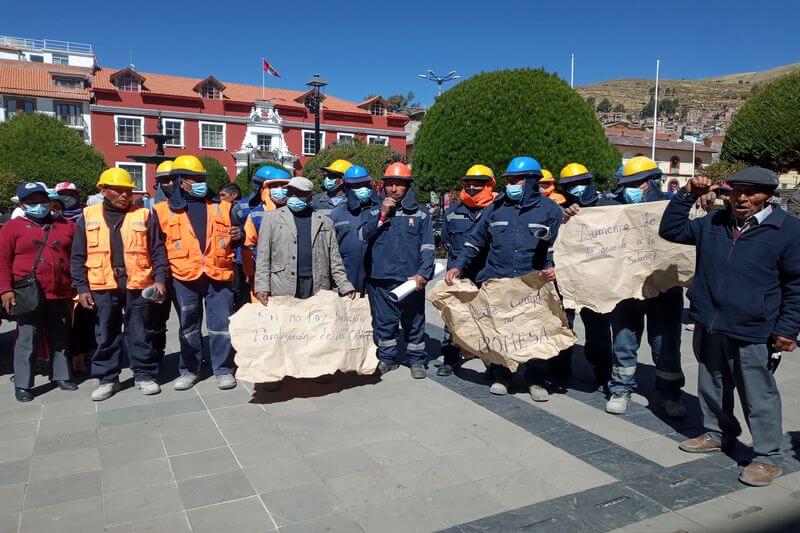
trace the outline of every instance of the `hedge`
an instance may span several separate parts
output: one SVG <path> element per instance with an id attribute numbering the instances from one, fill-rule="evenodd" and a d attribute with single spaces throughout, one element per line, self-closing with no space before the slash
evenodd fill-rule
<path id="1" fill-rule="evenodd" d="M 404 160 L 403 155 L 387 146 L 363 143 L 359 141 L 344 140 L 333 144 L 321 150 L 307 162 L 303 170 L 302 175 L 313 181 L 317 190 L 321 190 L 321 184 L 324 177 L 322 169 L 338 159 L 343 159 L 366 168 L 375 181 L 382 177 L 387 166 L 392 163 Z"/>

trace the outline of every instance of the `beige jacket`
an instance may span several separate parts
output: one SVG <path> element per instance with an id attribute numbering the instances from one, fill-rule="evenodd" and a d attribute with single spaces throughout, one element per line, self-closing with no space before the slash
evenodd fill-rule
<path id="1" fill-rule="evenodd" d="M 284 295 L 294 296 L 296 288 L 297 252 L 297 234 L 292 212 L 285 206 L 276 210 L 268 212 L 263 216 L 258 237 L 258 252 L 254 284 L 255 293 L 266 292 L 273 296 Z M 339 249 L 333 224 L 330 219 L 315 212 L 311 216 L 313 291 L 314 295 L 320 290 L 329 290 L 335 287 L 340 295 L 355 290 L 348 280 Z"/>

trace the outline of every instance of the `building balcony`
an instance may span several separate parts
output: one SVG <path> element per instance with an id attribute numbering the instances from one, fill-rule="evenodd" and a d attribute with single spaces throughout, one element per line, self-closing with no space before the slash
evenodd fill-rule
<path id="1" fill-rule="evenodd" d="M 48 39 L 33 39 L 0 35 L 0 45 L 13 46 L 22 49 L 30 49 L 80 53 L 83 54 L 93 54 L 93 48 L 91 44 L 64 41 Z"/>

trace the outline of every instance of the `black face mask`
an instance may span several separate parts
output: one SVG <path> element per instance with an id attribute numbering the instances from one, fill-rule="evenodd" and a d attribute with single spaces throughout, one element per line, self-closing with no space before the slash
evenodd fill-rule
<path id="1" fill-rule="evenodd" d="M 78 199 L 70 196 L 63 196 L 61 199 L 63 206 L 64 204 L 64 209 L 68 211 L 73 209 L 78 206 Z"/>
<path id="2" fill-rule="evenodd" d="M 474 196 L 480 193 L 483 189 L 483 187 L 465 187 L 464 190 L 469 196 Z"/>
<path id="3" fill-rule="evenodd" d="M 171 197 L 173 190 L 173 185 L 171 184 L 161 184 L 161 189 L 164 194 L 168 197 Z"/>

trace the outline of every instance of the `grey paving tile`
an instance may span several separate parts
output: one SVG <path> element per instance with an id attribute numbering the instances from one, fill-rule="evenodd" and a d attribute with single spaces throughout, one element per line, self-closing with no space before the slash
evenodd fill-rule
<path id="1" fill-rule="evenodd" d="M 394 466 L 385 469 L 388 474 L 404 487 L 409 494 L 415 494 L 443 488 L 468 482 L 470 480 L 455 468 L 438 457 L 435 457 Z"/>
<path id="2" fill-rule="evenodd" d="M 193 397 L 163 402 L 153 403 L 152 408 L 157 417 L 164 417 L 198 412 L 207 410 L 205 406 L 198 396 Z"/>
<path id="3" fill-rule="evenodd" d="M 101 490 L 100 472 L 96 470 L 30 483 L 28 487 L 24 503 L 24 510 L 32 509 L 100 496 Z"/>
<path id="4" fill-rule="evenodd" d="M 24 483 L 17 483 L 8 485 L 0 486 L 0 515 L 12 513 L 18 514 L 22 509 L 23 501 L 27 485 Z"/>
<path id="5" fill-rule="evenodd" d="M 0 513 L 0 533 L 18 533 L 19 527 L 20 513 Z"/>
<path id="6" fill-rule="evenodd" d="M 99 451 L 97 447 L 75 450 L 73 450 L 38 456 L 31 462 L 30 481 L 35 482 L 55 477 L 59 477 L 84 472 L 95 471 L 100 469 Z"/>
<path id="7" fill-rule="evenodd" d="M 655 474 L 649 474 L 640 478 L 629 480 L 625 482 L 627 486 L 655 501 L 668 509 L 675 510 L 681 509 L 713 498 L 714 494 L 690 477 L 666 470 Z"/>
<path id="8" fill-rule="evenodd" d="M 358 522 L 354 519 L 350 513 L 339 513 L 301 523 L 288 525 L 280 529 L 281 533 L 354 533 L 364 531 Z"/>
<path id="9" fill-rule="evenodd" d="M 433 453 L 439 456 L 462 452 L 484 451 L 488 449 L 487 445 L 465 430 L 445 428 L 445 429 L 431 431 L 414 435 L 414 439 L 430 450 Z"/>
<path id="10" fill-rule="evenodd" d="M 89 429 L 68 433 L 64 433 L 47 436 L 40 436 L 36 441 L 33 452 L 34 456 L 43 455 L 64 451 L 98 448 L 98 433 L 96 429 Z"/>
<path id="11" fill-rule="evenodd" d="M 212 428 L 216 427 L 208 412 L 201 411 L 192 413 L 163 417 L 158 422 L 162 436 L 166 436 Z"/>
<path id="12" fill-rule="evenodd" d="M 444 490 L 437 490 L 417 495 L 419 499 L 450 525 L 456 525 L 499 513 L 504 510 L 502 504 L 494 499 L 491 495 L 472 482 L 451 486 Z"/>
<path id="13" fill-rule="evenodd" d="M 42 405 L 38 404 L 30 404 L 28 405 L 18 406 L 2 409 L 0 409 L 0 426 L 14 423 L 39 419 L 42 411 Z"/>
<path id="14" fill-rule="evenodd" d="M 65 416 L 70 416 L 84 414 L 94 414 L 96 410 L 95 402 L 87 401 L 86 397 L 64 401 L 47 403 L 43 404 L 42 419 L 58 418 Z"/>
<path id="15" fill-rule="evenodd" d="M 430 458 L 436 455 L 412 437 L 401 437 L 401 438 L 377 442 L 363 446 L 364 451 L 380 465 L 384 467 L 389 467 Z"/>
<path id="16" fill-rule="evenodd" d="M 678 514 L 713 531 L 735 531 L 734 520 L 747 513 L 750 506 L 742 504 L 724 496 L 722 496 L 677 511 Z"/>
<path id="17" fill-rule="evenodd" d="M 179 481 L 178 485 L 186 510 L 243 498 L 256 494 L 241 469 L 217 474 Z"/>
<path id="18" fill-rule="evenodd" d="M 135 522 L 128 523 L 110 527 L 105 530 L 109 533 L 191 533 L 191 529 L 185 512 L 182 512 L 169 515 L 151 518 Z"/>
<path id="19" fill-rule="evenodd" d="M 297 486 L 321 481 L 320 476 L 301 458 L 288 458 L 288 459 L 246 467 L 244 471 L 251 483 L 259 493 L 291 488 Z"/>
<path id="20" fill-rule="evenodd" d="M 616 446 L 598 450 L 598 451 L 582 455 L 581 460 L 610 475 L 618 479 L 623 480 L 638 478 L 651 473 L 662 471 L 662 467 L 624 448 Z"/>
<path id="21" fill-rule="evenodd" d="M 27 482 L 31 459 L 17 461 L 0 463 L 0 486 L 10 485 L 22 482 Z"/>
<path id="22" fill-rule="evenodd" d="M 231 445 L 253 442 L 269 441 L 277 436 L 281 438 L 285 439 L 284 435 L 278 427 L 271 419 L 264 417 L 264 419 L 254 422 L 246 422 L 229 425 L 220 428 L 222 433 Z"/>
<path id="23" fill-rule="evenodd" d="M 617 528 L 667 512 L 667 509 L 635 492 L 621 483 L 617 483 L 565 496 L 552 501 L 557 507 L 579 516 L 596 527 L 605 530 Z"/>
<path id="24" fill-rule="evenodd" d="M 225 446 L 227 446 L 219 431 L 215 428 L 212 428 L 162 437 L 168 455 L 175 455 L 182 454 Z"/>
<path id="25" fill-rule="evenodd" d="M 380 503 L 412 495 L 412 491 L 381 468 L 374 468 L 365 471 L 326 480 L 327 484 L 342 502 L 349 508 Z"/>
<path id="26" fill-rule="evenodd" d="M 488 493 L 506 509 L 514 509 L 553 499 L 565 495 L 568 491 L 553 485 L 529 470 L 522 470 L 509 472 L 487 477 L 477 481 L 477 485 Z"/>
<path id="27" fill-rule="evenodd" d="M 216 409 L 233 406 L 247 404 L 251 401 L 252 397 L 250 393 L 243 388 L 236 387 L 238 389 L 214 393 L 202 394 L 202 400 L 208 409 Z"/>
<path id="28" fill-rule="evenodd" d="M 506 531 L 567 532 L 594 533 L 597 529 L 580 518 L 563 510 L 548 502 L 544 502 L 537 504 L 531 505 L 492 515 L 471 522 L 463 523 L 447 531 L 469 532 Z"/>
<path id="29" fill-rule="evenodd" d="M 148 398 L 140 393 L 134 388 L 129 388 L 115 394 L 112 398 L 102 402 L 95 402 L 98 413 L 103 412 L 138 406 L 147 406 L 150 402 Z"/>
<path id="30" fill-rule="evenodd" d="M 154 486 L 172 483 L 174 480 L 168 459 L 161 458 L 148 461 L 138 462 L 106 467 L 102 469 L 103 494 L 105 495 L 134 490 Z"/>
<path id="31" fill-rule="evenodd" d="M 127 492 L 113 494 L 104 496 L 105 524 L 111 526 L 141 520 L 143 516 L 156 517 L 178 513 L 184 510 L 176 484 L 167 484 L 153 487 L 148 487 Z"/>
<path id="32" fill-rule="evenodd" d="M 57 504 L 30 510 L 26 510 L 22 513 L 20 533 L 99 533 L 104 531 L 102 501 L 100 497 L 91 497 Z"/>
<path id="33" fill-rule="evenodd" d="M 311 520 L 346 510 L 343 504 L 329 488 L 323 483 L 319 482 L 261 494 L 261 498 L 279 527 L 289 524 Z"/>
<path id="34" fill-rule="evenodd" d="M 70 433 L 86 430 L 92 430 L 97 428 L 97 414 L 82 414 L 42 420 L 40 424 L 38 433 L 39 437 Z"/>
<path id="35" fill-rule="evenodd" d="M 408 497 L 380 504 L 370 505 L 356 508 L 350 511 L 366 532 L 387 533 L 402 533 L 439 531 L 448 525 L 431 509 L 415 497 Z"/>
<path id="36" fill-rule="evenodd" d="M 240 469 L 234 457 L 229 448 L 216 448 L 218 449 L 208 450 L 170 457 L 170 461 L 176 480 L 180 480 L 209 475 Z"/>
<path id="37" fill-rule="evenodd" d="M 97 412 L 99 427 L 104 428 L 129 424 L 152 419 L 156 417 L 154 409 L 149 402 L 139 405 L 135 405 Z"/>
<path id="38" fill-rule="evenodd" d="M 273 464 L 279 462 L 290 460 L 296 461 L 301 460 L 302 456 L 295 446 L 287 439 L 281 435 L 272 435 L 262 441 L 255 441 L 232 445 L 231 447 L 240 464 L 244 467 Z"/>
<path id="39" fill-rule="evenodd" d="M 121 425 L 99 428 L 97 432 L 100 445 L 114 444 L 146 439 L 161 439 L 161 429 L 158 420 L 151 419 L 144 421 Z"/>
<path id="40" fill-rule="evenodd" d="M 508 473 L 521 470 L 524 467 L 518 462 L 508 458 L 488 448 L 486 450 L 482 450 L 444 455 L 442 459 L 447 463 L 469 479 L 474 481 L 499 474 Z"/>
<path id="41" fill-rule="evenodd" d="M 274 526 L 258 497 L 252 497 L 235 501 L 231 501 L 203 508 L 188 511 L 189 519 L 194 533 L 218 533 L 222 531 L 241 533 L 258 533 L 275 530 Z"/>
<path id="42" fill-rule="evenodd" d="M 2 425 L 2 431 L 0 431 L 0 442 L 4 442 L 10 440 L 14 440 L 27 437 L 35 437 L 38 429 L 38 420 L 29 420 L 28 421 L 24 421 L 5 424 Z"/>
<path id="43" fill-rule="evenodd" d="M 305 459 L 318 474 L 324 479 L 328 479 L 378 467 L 380 465 L 373 459 L 372 459 L 364 449 L 358 447 L 354 447 L 306 455 Z"/>
<path id="44" fill-rule="evenodd" d="M 35 437 L 26 437 L 21 439 L 8 440 L 2 443 L 2 455 L 0 455 L 0 462 L 5 462 L 16 461 L 26 459 L 32 456 L 35 442 Z"/>
<path id="45" fill-rule="evenodd" d="M 151 438 L 100 446 L 100 454 L 101 464 L 103 468 L 130 463 L 151 460 L 165 456 L 163 445 L 161 440 Z"/>
<path id="46" fill-rule="evenodd" d="M 210 413 L 220 428 L 246 422 L 259 422 L 268 416 L 259 404 L 247 404 L 210 410 Z"/>

